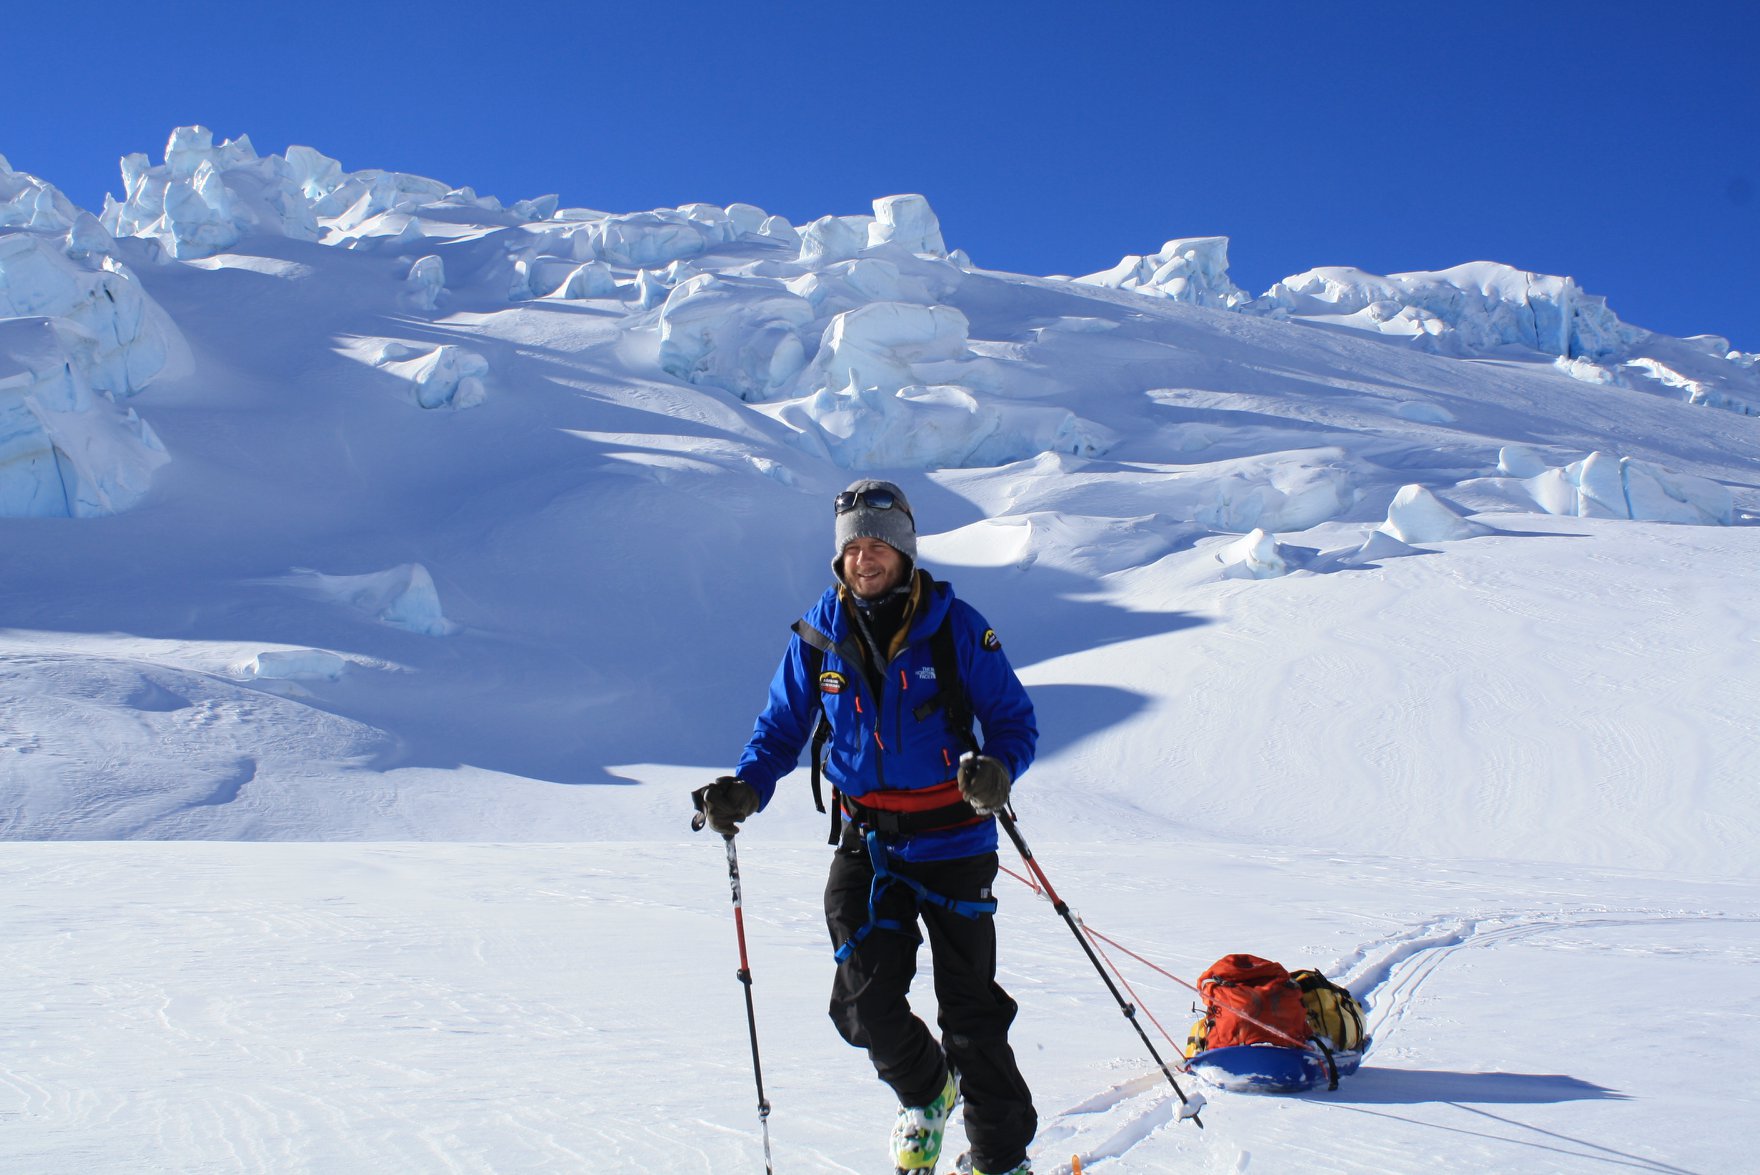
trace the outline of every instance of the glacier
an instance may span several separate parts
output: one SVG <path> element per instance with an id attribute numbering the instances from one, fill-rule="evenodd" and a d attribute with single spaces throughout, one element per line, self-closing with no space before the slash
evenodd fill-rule
<path id="1" fill-rule="evenodd" d="M 1001 895 L 1020 1040 L 1046 1115 L 1034 1165 L 1146 1171 L 1334 1168 L 1358 1175 L 1431 1166 L 1439 1145 L 1473 1169 L 1739 1169 L 1744 1088 L 1726 1079 L 1756 1047 L 1746 987 L 1756 903 L 1754 552 L 1754 355 L 1719 337 L 1671 339 L 1628 327 L 1575 285 L 1512 267 L 1288 278 L 1275 306 L 1232 286 L 1224 237 L 1181 237 L 1091 281 L 990 271 L 949 245 L 927 196 L 899 194 L 795 224 L 751 203 L 601 212 L 544 196 L 507 203 L 464 186 L 179 129 L 160 164 L 126 159 L 123 196 L 92 217 L 39 179 L 0 167 L 7 307 L 0 317 L 0 832 L 12 915 L 0 1167 L 426 1171 L 450 1166 L 756 1169 L 737 985 L 699 946 L 730 950 L 722 847 L 688 832 L 688 791 L 727 769 L 800 607 L 826 585 L 832 497 L 860 468 L 901 482 L 918 511 L 923 563 L 983 610 L 1040 707 L 1041 755 L 1016 792 L 1023 827 L 1094 927 L 1118 931 L 1179 974 L 1242 946 L 1324 969 L 1369 999 L 1382 1043 L 1352 1087 L 1302 1100 L 1215 1098 L 1209 1130 L 1174 1129 L 1161 1074 L 1097 1028 L 1092 969 L 1025 887 Z M 740 837 L 779 1152 L 788 1169 L 856 1169 L 894 1106 L 808 1008 L 822 1000 L 822 820 L 794 780 Z M 1639 1020 L 1661 986 L 1688 996 L 1670 1023 L 1668 1082 L 1650 1097 L 1645 1047 L 1604 1027 Z M 1145 975 L 1143 1007 L 1185 1006 Z"/>

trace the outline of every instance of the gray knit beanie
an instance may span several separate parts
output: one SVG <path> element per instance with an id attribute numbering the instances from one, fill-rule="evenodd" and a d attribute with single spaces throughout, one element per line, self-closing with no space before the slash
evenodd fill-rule
<path id="1" fill-rule="evenodd" d="M 851 484 L 844 492 L 848 494 L 862 494 L 868 491 L 880 491 L 892 494 L 896 502 L 891 508 L 877 509 L 860 500 L 852 509 L 836 514 L 833 569 L 841 576 L 842 553 L 849 543 L 860 538 L 876 538 L 902 553 L 914 566 L 917 550 L 915 525 L 908 500 L 896 484 L 884 480 L 862 479 Z"/>

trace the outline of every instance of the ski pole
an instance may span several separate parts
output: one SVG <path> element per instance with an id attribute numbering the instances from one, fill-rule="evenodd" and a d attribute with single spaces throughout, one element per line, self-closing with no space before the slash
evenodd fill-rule
<path id="1" fill-rule="evenodd" d="M 758 1111 L 763 1143 L 766 1175 L 773 1175 L 773 1167 L 768 1122 L 771 1107 L 764 1093 L 752 986 L 753 981 L 748 959 L 744 926 L 740 876 L 734 834 L 724 834 L 739 959 L 737 977 L 743 986 L 754 1075 L 758 1099 Z M 706 822 L 700 811 L 693 819 L 692 829 L 700 830 Z"/>
<path id="2" fill-rule="evenodd" d="M 1012 813 L 1005 808 L 997 813 L 998 819 L 1026 865 L 1038 881 L 1057 913 L 1064 919 L 1111 994 L 1172 1087 L 1182 1104 L 1181 1118 L 1190 1118 L 1200 1129 L 1205 1126 L 1199 1115 L 1204 1103 L 1202 1096 L 1195 1094 L 1189 1099 L 1136 1016 L 1137 1008 L 1125 999 L 1105 969 L 1068 905 L 1060 898 L 1019 831 Z"/>

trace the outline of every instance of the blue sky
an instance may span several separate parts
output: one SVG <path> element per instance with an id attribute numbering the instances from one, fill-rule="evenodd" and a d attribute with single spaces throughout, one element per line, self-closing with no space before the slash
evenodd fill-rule
<path id="1" fill-rule="evenodd" d="M 1031 273 L 1090 273 L 1177 236 L 1228 234 L 1235 280 L 1256 293 L 1286 274 L 1334 263 L 1385 273 L 1486 259 L 1573 277 L 1628 321 L 1672 334 L 1717 333 L 1760 351 L 1760 6 L 1732 3 L 1520 3 L 1392 5 L 898 1 L 882 4 L 725 2 L 381 5 L 320 0 L 265 10 L 168 0 L 154 5 L 68 4 L 8 30 L 7 85 L 15 104 L 0 120 L 0 153 L 94 209 L 118 185 L 116 159 L 133 150 L 159 158 L 172 126 L 201 122 L 223 138 L 248 132 L 260 153 L 306 143 L 355 168 L 408 170 L 511 200 L 556 191 L 566 203 L 623 212 L 690 201 L 751 202 L 796 220 L 867 210 L 872 197 L 914 190 L 929 196 L 949 241 L 982 265 Z"/>

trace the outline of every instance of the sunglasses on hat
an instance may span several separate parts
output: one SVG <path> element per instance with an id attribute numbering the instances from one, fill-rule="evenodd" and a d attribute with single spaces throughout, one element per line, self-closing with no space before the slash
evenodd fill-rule
<path id="1" fill-rule="evenodd" d="M 843 491 L 837 494 L 834 500 L 834 513 L 841 515 L 861 506 L 879 510 L 899 509 L 911 517 L 909 509 L 905 506 L 897 494 L 887 489 L 872 488 L 859 491 Z"/>

